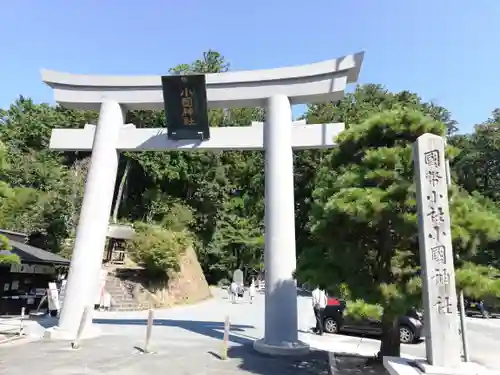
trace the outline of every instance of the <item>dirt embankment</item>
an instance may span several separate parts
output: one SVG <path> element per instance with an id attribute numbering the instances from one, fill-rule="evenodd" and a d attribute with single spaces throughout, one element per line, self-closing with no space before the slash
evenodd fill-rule
<path id="1" fill-rule="evenodd" d="M 195 251 L 188 248 L 180 258 L 180 270 L 172 275 L 164 282 L 152 284 L 150 279 L 148 279 L 143 270 L 139 268 L 116 268 L 110 272 L 110 277 L 115 277 L 121 281 L 125 293 L 129 295 L 128 301 L 134 301 L 136 305 L 134 309 L 163 308 L 181 304 L 189 304 L 198 302 L 207 299 L 211 297 L 210 289 L 197 258 Z M 114 300 L 118 301 L 120 298 L 113 296 L 118 292 L 111 292 Z"/>

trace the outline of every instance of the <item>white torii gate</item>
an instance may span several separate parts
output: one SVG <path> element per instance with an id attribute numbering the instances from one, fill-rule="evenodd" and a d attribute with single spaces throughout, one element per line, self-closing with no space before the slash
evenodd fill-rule
<path id="1" fill-rule="evenodd" d="M 98 286 L 103 253 L 117 175 L 119 151 L 210 150 L 265 150 L 265 337 L 253 343 L 256 350 L 271 354 L 295 354 L 307 351 L 309 347 L 298 340 L 298 326 L 296 284 L 293 276 L 296 266 L 293 159 L 292 149 L 330 148 L 335 146 L 334 139 L 344 128 L 344 123 L 311 125 L 292 121 L 291 105 L 341 100 L 346 85 L 357 81 L 364 55 L 360 53 L 314 64 L 274 69 L 206 74 L 208 108 L 266 107 L 266 122 L 244 127 L 211 127 L 211 139 L 203 141 L 177 141 L 168 139 L 166 129 L 136 129 L 134 125 L 124 123 L 126 111 L 137 109 L 164 109 L 161 76 L 100 76 L 78 75 L 42 70 L 42 80 L 53 88 L 56 102 L 65 107 L 100 111 L 97 127 L 87 124 L 84 129 L 53 129 L 49 148 L 61 151 L 92 150 L 91 158 L 66 289 L 65 303 L 57 326 L 46 332 L 46 337 L 74 339 L 84 308 L 92 305 Z M 91 335 L 94 328 L 89 317 L 85 334 Z"/>

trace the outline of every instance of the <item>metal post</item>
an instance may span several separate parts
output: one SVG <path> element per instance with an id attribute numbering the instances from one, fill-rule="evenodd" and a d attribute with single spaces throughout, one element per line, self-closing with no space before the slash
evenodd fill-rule
<path id="1" fill-rule="evenodd" d="M 465 318 L 465 310 L 464 297 L 463 290 L 460 290 L 459 297 L 460 319 L 461 330 L 461 334 L 463 349 L 464 360 L 465 362 L 469 362 L 469 356 L 467 338 Z"/>
<path id="2" fill-rule="evenodd" d="M 224 333 L 222 346 L 220 358 L 225 361 L 228 357 L 228 346 L 230 327 L 230 321 L 229 316 L 226 316 L 225 322 L 224 325 Z"/>
<path id="3" fill-rule="evenodd" d="M 153 309 L 149 309 L 148 314 L 147 329 L 146 334 L 146 338 L 144 347 L 143 351 L 145 354 L 149 353 L 149 344 L 151 336 L 153 323 L 154 318 L 154 314 Z"/>
<path id="4" fill-rule="evenodd" d="M 460 290 L 459 295 L 459 302 L 460 316 L 459 314 L 460 322 L 460 326 L 462 345 L 462 349 L 465 362 L 469 362 L 469 354 L 468 349 L 467 334 L 465 318 L 466 317 L 465 313 L 465 309 L 464 300 L 463 290 Z M 449 161 L 448 159 L 445 160 L 446 166 L 446 180 L 449 187 L 452 183 L 451 177 L 451 173 Z M 446 138 L 445 139 L 445 146 L 447 145 Z"/>
<path id="5" fill-rule="evenodd" d="M 81 336 L 85 327 L 90 311 L 89 307 L 86 307 L 83 312 L 81 317 L 80 322 L 75 340 L 73 341 L 71 345 L 73 349 L 78 349 L 80 348 L 80 344 Z"/>

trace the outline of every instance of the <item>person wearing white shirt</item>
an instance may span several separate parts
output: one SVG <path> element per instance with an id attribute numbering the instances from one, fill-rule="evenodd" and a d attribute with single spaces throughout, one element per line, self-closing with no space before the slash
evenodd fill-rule
<path id="1" fill-rule="evenodd" d="M 252 279 L 249 289 L 250 303 L 252 304 L 256 294 L 256 290 L 255 283 L 254 279 Z"/>
<path id="2" fill-rule="evenodd" d="M 316 326 L 315 330 L 317 334 L 322 335 L 323 333 L 323 322 L 324 310 L 327 305 L 327 297 L 325 291 L 319 285 L 312 291 L 312 299 L 313 309 L 316 320 Z"/>
<path id="3" fill-rule="evenodd" d="M 233 281 L 230 286 L 229 291 L 230 300 L 232 303 L 236 303 L 238 291 L 238 287 L 237 283 Z"/>

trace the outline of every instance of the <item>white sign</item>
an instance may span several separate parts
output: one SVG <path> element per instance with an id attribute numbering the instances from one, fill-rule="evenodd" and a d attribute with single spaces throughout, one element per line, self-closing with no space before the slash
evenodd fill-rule
<path id="1" fill-rule="evenodd" d="M 18 280 L 14 280 L 13 282 L 12 280 L 11 289 L 12 290 L 18 290 L 19 288 L 19 282 Z"/>
<path id="2" fill-rule="evenodd" d="M 233 276 L 233 282 L 234 282 L 238 284 L 243 284 L 244 278 L 243 271 L 239 269 L 238 269 L 234 271 Z"/>
<path id="3" fill-rule="evenodd" d="M 58 310 L 60 309 L 59 296 L 56 283 L 50 281 L 47 296 L 48 300 L 49 310 Z"/>

